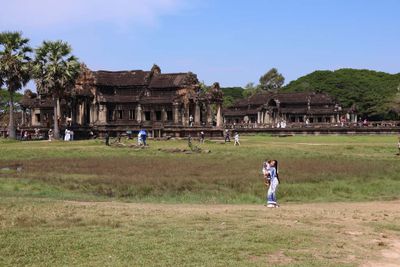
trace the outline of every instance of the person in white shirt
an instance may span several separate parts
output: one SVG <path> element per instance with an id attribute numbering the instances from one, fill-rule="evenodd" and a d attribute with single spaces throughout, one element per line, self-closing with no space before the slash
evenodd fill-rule
<path id="1" fill-rule="evenodd" d="M 240 145 L 239 136 L 240 135 L 236 132 L 234 136 L 234 146 L 238 145 L 239 147 Z"/>

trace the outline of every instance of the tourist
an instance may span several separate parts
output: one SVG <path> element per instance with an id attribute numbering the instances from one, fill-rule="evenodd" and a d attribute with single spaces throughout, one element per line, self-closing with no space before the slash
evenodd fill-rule
<path id="1" fill-rule="evenodd" d="M 269 186 L 267 194 L 267 207 L 270 208 L 276 208 L 280 206 L 277 203 L 276 194 L 277 188 L 279 184 L 278 167 L 278 161 L 274 160 L 273 159 L 270 163 L 268 174 L 268 178 L 267 178 Z"/>
<path id="2" fill-rule="evenodd" d="M 239 146 L 240 146 L 239 135 L 237 131 L 234 136 L 234 146 L 238 145 Z"/>
<path id="3" fill-rule="evenodd" d="M 141 146 L 142 146 L 142 140 L 141 131 L 139 131 L 138 136 L 138 145 Z"/>
<path id="4" fill-rule="evenodd" d="M 24 141 L 28 140 L 29 136 L 28 137 L 28 132 L 26 131 L 24 131 L 23 138 L 23 140 L 26 140 Z"/>
<path id="5" fill-rule="evenodd" d="M 105 139 L 105 145 L 107 146 L 111 145 L 109 143 L 109 139 L 110 137 L 108 132 L 106 132 Z"/>
<path id="6" fill-rule="evenodd" d="M 192 144 L 192 138 L 190 133 L 188 136 L 188 147 L 192 150 L 193 149 Z"/>
<path id="7" fill-rule="evenodd" d="M 230 142 L 230 134 L 228 129 L 226 129 L 225 132 L 225 143 L 228 142 Z"/>
<path id="8" fill-rule="evenodd" d="M 146 141 L 147 137 L 147 131 L 142 129 L 139 133 L 143 144 L 143 146 L 146 146 L 147 145 Z"/>
<path id="9" fill-rule="evenodd" d="M 202 143 L 203 144 L 205 140 L 205 135 L 203 131 L 201 131 L 200 134 L 200 143 Z"/>
<path id="10" fill-rule="evenodd" d="M 70 132 L 67 128 L 65 131 L 64 141 L 70 141 L 70 136 L 71 138 L 70 133 Z"/>
<path id="11" fill-rule="evenodd" d="M 53 139 L 53 133 L 52 129 L 49 129 L 48 134 L 48 141 L 52 141 Z"/>
<path id="12" fill-rule="evenodd" d="M 193 125 L 193 117 L 191 114 L 189 118 L 189 124 L 191 128 Z"/>

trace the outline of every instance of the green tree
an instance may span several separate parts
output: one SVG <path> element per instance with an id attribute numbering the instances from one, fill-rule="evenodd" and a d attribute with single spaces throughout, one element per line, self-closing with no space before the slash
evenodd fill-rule
<path id="1" fill-rule="evenodd" d="M 28 44 L 30 39 L 22 37 L 22 33 L 18 32 L 2 32 L 0 35 L 0 85 L 6 85 L 9 96 L 9 122 L 8 124 L 9 138 L 15 139 L 16 135 L 15 130 L 14 107 L 14 93 L 19 90 L 28 83 L 31 77 L 30 66 L 31 59 L 29 55 L 32 51 L 31 47 Z"/>
<path id="2" fill-rule="evenodd" d="M 339 100 L 343 107 L 348 108 L 354 104 L 357 108 L 357 112 L 361 117 L 376 120 L 391 119 L 398 108 L 396 100 L 398 91 L 397 88 L 400 82 L 400 74 L 391 74 L 369 70 L 347 69 L 340 69 L 335 71 L 316 71 L 291 82 L 282 88 L 281 91 L 288 92 L 292 92 L 315 91 L 328 93 Z"/>
<path id="3" fill-rule="evenodd" d="M 261 86 L 260 85 L 256 85 L 252 82 L 248 83 L 245 85 L 242 95 L 243 93 L 243 97 L 247 98 L 261 92 L 262 90 Z"/>
<path id="4" fill-rule="evenodd" d="M 68 43 L 61 41 L 44 41 L 40 47 L 36 49 L 36 54 L 34 62 L 34 77 L 38 92 L 42 94 L 47 94 L 52 96 L 54 104 L 54 136 L 57 140 L 59 137 L 59 124 L 60 114 L 58 114 L 60 110 L 60 103 L 67 93 L 73 88 L 80 73 L 80 64 L 78 60 L 75 56 L 71 55 L 72 49 Z"/>
<path id="5" fill-rule="evenodd" d="M 283 86 L 285 79 L 282 74 L 280 74 L 276 68 L 273 68 L 268 71 L 268 72 L 261 76 L 259 80 L 261 89 L 266 90 L 277 90 L 281 88 Z"/>

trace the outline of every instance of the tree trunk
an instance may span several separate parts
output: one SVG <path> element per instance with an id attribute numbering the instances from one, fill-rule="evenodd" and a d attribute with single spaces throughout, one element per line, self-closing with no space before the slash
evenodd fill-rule
<path id="1" fill-rule="evenodd" d="M 14 103 L 13 99 L 14 97 L 14 93 L 12 92 L 10 92 L 9 111 L 9 123 L 8 128 L 9 136 L 7 136 L 11 139 L 16 139 L 16 133 L 14 117 Z"/>
<path id="2" fill-rule="evenodd" d="M 59 115 L 58 113 L 60 102 L 58 96 L 56 99 L 56 102 L 54 106 L 54 139 L 59 139 L 60 137 L 59 127 L 58 120 Z"/>

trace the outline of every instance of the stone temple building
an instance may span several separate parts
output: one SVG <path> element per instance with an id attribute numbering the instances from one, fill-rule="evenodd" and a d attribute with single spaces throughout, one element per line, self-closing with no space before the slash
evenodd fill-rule
<path id="1" fill-rule="evenodd" d="M 206 130 L 207 135 L 221 135 L 222 117 L 221 105 L 223 100 L 219 84 L 215 83 L 209 90 L 203 90 L 196 75 L 190 72 L 182 73 L 161 73 L 161 69 L 155 64 L 150 71 L 137 70 L 125 71 L 92 71 L 84 66 L 81 75 L 72 91 L 65 95 L 60 105 L 59 118 L 61 129 L 70 128 L 85 135 L 91 131 L 103 136 L 107 131 L 112 135 L 129 131 L 135 132 L 141 129 L 146 129 L 155 137 L 168 136 L 185 136 L 201 129 Z M 53 111 L 54 103 L 50 95 L 33 93 L 29 91 L 24 94 L 21 104 L 23 117 L 21 128 L 29 129 L 36 128 L 46 131 L 53 126 Z"/>
<path id="2" fill-rule="evenodd" d="M 226 124 L 250 124 L 259 126 L 269 126 L 273 127 L 283 121 L 287 124 L 316 124 L 334 124 L 343 121 L 357 123 L 357 116 L 354 108 L 348 109 L 342 109 L 340 103 L 327 94 L 323 93 L 309 92 L 281 93 L 268 92 L 254 95 L 246 99 L 239 100 L 231 107 L 223 111 L 224 115 L 224 120 Z"/>

